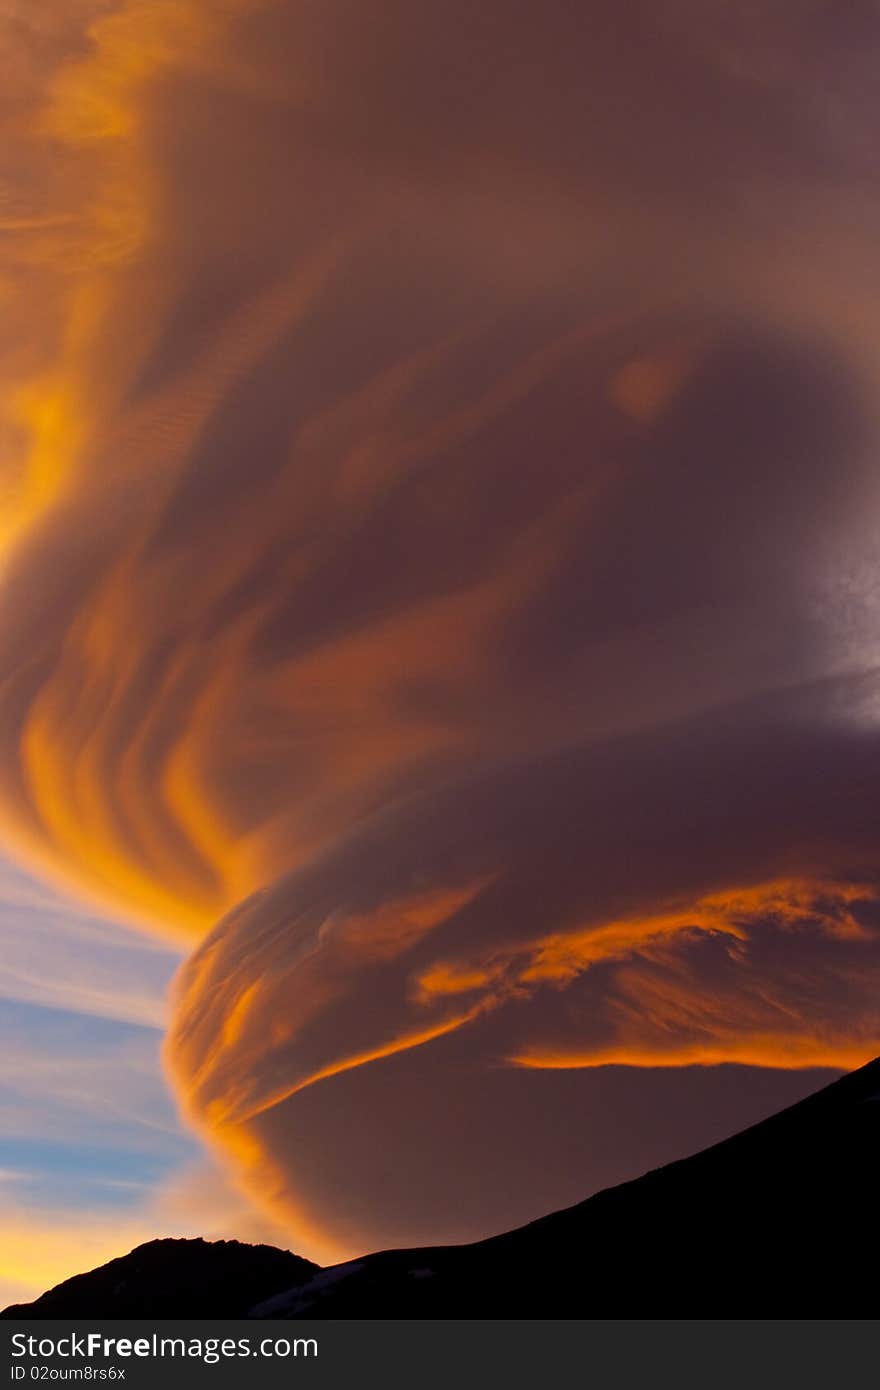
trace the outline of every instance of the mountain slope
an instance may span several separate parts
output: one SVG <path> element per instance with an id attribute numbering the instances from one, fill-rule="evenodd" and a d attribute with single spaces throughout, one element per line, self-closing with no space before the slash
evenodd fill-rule
<path id="1" fill-rule="evenodd" d="M 165 1239 L 149 1242 L 91 1272 L 71 1277 L 30 1304 L 13 1305 L 0 1314 L 1 1318 L 76 1318 L 94 1316 L 119 1318 L 244 1317 L 252 1305 L 283 1286 L 302 1283 L 318 1271 L 318 1265 L 267 1245 L 252 1246 L 233 1241 L 207 1242 L 203 1240 Z"/>
<path id="2" fill-rule="evenodd" d="M 30 1305 L 16 1305 L 0 1317 L 181 1316 L 281 1318 L 513 1317 L 873 1317 L 877 1315 L 876 1245 L 880 1159 L 880 1058 L 819 1092 L 720 1144 L 514 1231 L 470 1245 L 380 1252 L 324 1270 L 285 1252 L 229 1242 L 155 1241 L 100 1269 L 68 1281 Z"/>
<path id="3" fill-rule="evenodd" d="M 672 1317 L 877 1316 L 877 1277 L 863 1273 L 876 1267 L 880 1157 L 880 1058 L 794 1106 L 713 1147 L 509 1233 L 470 1246 L 387 1252 L 322 1272 L 313 1281 L 254 1310 L 255 1316 L 366 1317 Z"/>

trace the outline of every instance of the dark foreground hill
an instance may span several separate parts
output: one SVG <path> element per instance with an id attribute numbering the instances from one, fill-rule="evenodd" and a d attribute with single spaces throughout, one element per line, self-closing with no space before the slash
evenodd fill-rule
<path id="1" fill-rule="evenodd" d="M 1 1318 L 77 1318 L 95 1316 L 118 1318 L 219 1317 L 244 1317 L 253 1305 L 286 1285 L 296 1286 L 319 1272 L 318 1265 L 268 1245 L 248 1245 L 233 1241 L 208 1242 L 201 1239 L 161 1239 L 146 1243 L 94 1270 L 68 1279 L 30 1304 L 13 1305 L 0 1314 Z"/>
<path id="2" fill-rule="evenodd" d="M 146 1316 L 147 1284 L 142 1285 L 143 1314 L 121 1306 L 112 1272 L 150 1250 L 164 1251 L 168 1268 L 155 1270 L 164 1285 L 171 1270 L 178 1299 L 177 1314 L 162 1306 L 165 1316 L 203 1315 L 264 1317 L 728 1317 L 877 1317 L 878 1308 L 878 1180 L 880 1176 L 880 1058 L 794 1106 L 713 1147 L 509 1233 L 470 1245 L 382 1252 L 321 1271 L 266 1247 L 225 1246 L 266 1260 L 264 1290 L 254 1297 L 254 1274 L 245 1279 L 229 1256 L 210 1257 L 225 1245 L 202 1245 L 204 1264 L 175 1269 L 179 1249 L 199 1242 L 155 1242 L 89 1275 L 65 1283 L 33 1304 L 7 1310 L 5 1317 Z M 281 1267 L 274 1288 L 268 1287 L 270 1255 L 297 1265 L 293 1278 Z M 156 1303 L 148 1315 L 161 1315 Z"/>
<path id="3" fill-rule="evenodd" d="M 255 1309 L 256 1316 L 365 1317 L 776 1317 L 877 1317 L 880 1296 L 877 1242 L 880 1220 L 880 1058 L 803 1101 L 713 1147 L 509 1233 L 470 1246 L 386 1252 L 322 1272 L 304 1286 Z"/>

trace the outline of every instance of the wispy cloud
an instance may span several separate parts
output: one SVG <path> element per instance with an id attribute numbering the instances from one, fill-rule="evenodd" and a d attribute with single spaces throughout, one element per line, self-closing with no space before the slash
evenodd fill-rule
<path id="1" fill-rule="evenodd" d="M 22 860 L 123 919 L 198 947 L 179 978 L 168 1057 L 190 1117 L 299 1231 L 316 1212 L 346 1240 L 475 1234 L 500 1192 L 511 1220 L 560 1191 L 543 1177 L 556 1157 L 581 1182 L 584 1157 L 558 1135 L 580 1109 L 560 1080 L 609 1060 L 845 1066 L 876 1044 L 878 789 L 876 518 L 880 333 L 874 298 L 880 205 L 873 143 L 880 24 L 873 5 L 724 4 L 474 0 L 76 0 L 67 7 L 12 4 L 11 85 L 0 128 L 3 342 L 0 346 L 0 834 Z M 171 1140 L 154 1053 L 173 956 L 80 911 L 56 910 L 15 882 L 0 913 L 1 991 L 18 1011 L 5 1115 L 36 1143 L 92 1132 L 147 1155 Z M 760 909 L 734 920 L 726 907 L 753 894 Z M 829 900 L 792 927 L 791 907 Z"/>
<path id="2" fill-rule="evenodd" d="M 165 1025 L 167 986 L 181 955 L 172 948 L 144 934 L 137 934 L 107 918 L 100 918 L 23 873 L 9 861 L 0 861 L 0 998 L 156 1028 Z"/>

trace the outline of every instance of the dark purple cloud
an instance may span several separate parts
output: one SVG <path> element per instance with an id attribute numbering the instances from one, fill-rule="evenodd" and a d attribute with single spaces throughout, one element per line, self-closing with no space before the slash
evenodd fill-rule
<path id="1" fill-rule="evenodd" d="M 75 23 L 34 33 L 10 110 L 9 234 L 18 278 L 6 290 L 16 346 L 7 353 L 10 520 L 0 533 L 7 600 L 0 622 L 0 799 L 7 839 L 44 868 L 152 926 L 200 941 L 181 977 L 168 1060 L 192 1119 L 238 1160 L 246 1181 L 314 1247 L 466 1235 L 524 1217 L 734 1126 L 877 1049 L 874 799 L 878 762 L 876 523 L 878 329 L 872 303 L 878 210 L 869 73 L 880 35 L 874 6 L 738 6 L 574 4 L 270 3 L 84 5 Z M 737 1065 L 737 1094 L 703 1127 L 693 1119 L 706 1094 L 698 1063 Z M 355 1124 L 363 1162 L 344 1162 L 346 1116 Z M 607 1135 L 640 1134 L 613 1160 Z"/>

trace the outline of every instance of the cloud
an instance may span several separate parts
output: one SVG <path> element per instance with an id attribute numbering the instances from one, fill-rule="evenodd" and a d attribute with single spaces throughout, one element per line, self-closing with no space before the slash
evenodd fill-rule
<path id="1" fill-rule="evenodd" d="M 7 359 L 0 653 L 0 817 L 14 853 L 106 910 L 197 948 L 181 973 L 167 1057 L 187 1112 L 288 1227 L 317 1249 L 425 1235 L 440 1239 L 519 1219 L 613 1170 L 585 1160 L 600 1125 L 596 1065 L 746 1064 L 775 1069 L 846 1067 L 876 1049 L 877 606 L 875 553 L 878 333 L 871 301 L 878 219 L 875 162 L 862 137 L 878 23 L 869 7 L 812 6 L 806 25 L 775 3 L 752 25 L 724 5 L 712 25 L 688 2 L 652 15 L 605 4 L 382 5 L 145 0 L 88 7 L 31 34 L 13 108 L 4 209 L 17 270 L 3 286 L 13 327 Z M 361 1172 L 350 1164 L 336 1109 L 379 1143 Z M 96 1012 L 112 986 L 78 985 Z M 398 1179 L 407 1152 L 422 1188 Z"/>
<path id="2" fill-rule="evenodd" d="M 157 1030 L 7 1000 L 0 1029 L 5 1061 L 0 1080 L 0 1101 L 7 1154 L 21 1154 L 36 1170 L 43 1152 L 62 1156 L 57 1182 L 82 1176 L 74 1151 L 101 1150 L 111 1154 L 111 1169 L 118 1154 L 153 1154 L 160 1163 L 190 1146 L 180 1132 L 157 1065 L 160 1036 Z"/>
<path id="3" fill-rule="evenodd" d="M 32 1300 L 61 1281 L 123 1255 L 139 1244 L 158 1238 L 236 1239 L 285 1247 L 285 1233 L 268 1219 L 260 1218 L 207 1160 L 182 1168 L 159 1187 L 134 1183 L 129 1185 L 136 1200 L 124 1207 L 105 1203 L 67 1205 L 58 1201 L 48 1205 L 31 1197 L 20 1198 L 12 1184 L 0 1196 L 0 1305 Z"/>
<path id="4" fill-rule="evenodd" d="M 876 738 L 820 717 L 848 692 L 823 688 L 794 696 L 787 692 L 683 721 L 495 770 L 400 804 L 353 833 L 347 843 L 234 910 L 179 973 L 168 1059 L 199 1127 L 225 1142 L 250 1190 L 288 1219 L 300 1242 L 351 1254 L 363 1240 L 407 1241 L 473 1237 L 576 1197 L 599 1177 L 589 1155 L 599 1120 L 572 1087 L 554 1093 L 562 1112 L 548 1115 L 547 1072 L 615 1066 L 676 1068 L 726 1063 L 776 1069 L 846 1069 L 880 1050 L 880 969 L 873 818 L 879 772 Z M 327 1165 L 327 1154 L 341 1144 L 340 1115 L 364 1136 L 376 1127 L 395 1154 L 373 1170 Z M 561 1124 L 566 1130 L 566 1185 L 558 1174 Z M 527 1070 L 511 1107 L 510 1068 Z M 616 1178 L 633 1174 L 624 1149 Z"/>
<path id="5" fill-rule="evenodd" d="M 0 1172 L 0 1304 L 34 1297 L 61 1280 L 126 1252 L 135 1244 L 164 1235 L 285 1242 L 284 1233 L 249 1207 L 178 1125 L 158 1065 L 159 1031 L 125 1021 L 61 1009 L 59 985 L 50 1008 L 31 1002 L 5 1001 L 0 1026 L 0 1048 L 4 1061 L 0 1083 L 0 1126 L 4 1135 Z M 20 877 L 10 877 L 33 914 L 44 897 L 57 913 L 59 902 Z M 83 970 L 96 943 L 81 938 L 77 958 Z M 99 933 L 97 953 L 107 945 Z M 70 1002 L 83 1002 L 73 988 Z"/>
<path id="6" fill-rule="evenodd" d="M 167 985 L 180 955 L 144 932 L 138 935 L 110 921 L 93 916 L 31 879 L 10 863 L 0 866 L 0 994 L 4 999 L 156 1028 L 165 1026 Z"/>

